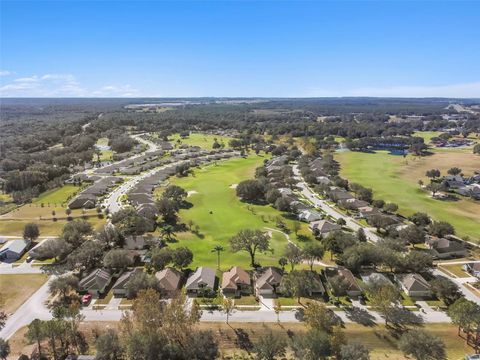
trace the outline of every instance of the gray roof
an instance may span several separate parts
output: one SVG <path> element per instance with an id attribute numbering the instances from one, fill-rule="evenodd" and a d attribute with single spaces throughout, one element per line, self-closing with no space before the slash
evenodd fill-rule
<path id="1" fill-rule="evenodd" d="M 30 244 L 29 240 L 22 239 L 18 239 L 16 240 L 12 240 L 7 242 L 0 250 L 0 252 L 9 251 L 19 254 L 23 254 Z"/>
<path id="2" fill-rule="evenodd" d="M 192 289 L 196 289 L 200 287 L 207 287 L 213 289 L 215 285 L 215 270 L 205 267 L 199 267 L 188 279 L 186 283 L 186 290 Z"/>
<path id="3" fill-rule="evenodd" d="M 108 270 L 104 269 L 96 269 L 82 279 L 79 283 L 80 287 L 84 290 L 97 290 L 102 291 L 110 282 L 112 278 L 111 274 Z"/>

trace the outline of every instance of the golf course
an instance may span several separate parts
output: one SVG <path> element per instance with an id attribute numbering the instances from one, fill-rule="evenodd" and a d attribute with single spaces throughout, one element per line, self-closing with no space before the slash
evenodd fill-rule
<path id="1" fill-rule="evenodd" d="M 217 255 L 211 251 L 217 245 L 223 246 L 224 250 L 221 254 L 221 269 L 227 269 L 233 265 L 250 267 L 250 256 L 245 252 L 234 253 L 230 250 L 229 239 L 241 229 L 260 229 L 271 234 L 270 246 L 273 252 L 257 255 L 256 261 L 263 265 L 278 265 L 278 259 L 282 256 L 288 241 L 286 235 L 280 232 L 276 226 L 277 218 L 281 218 L 288 228 L 292 229 L 293 221 L 270 205 L 253 205 L 241 202 L 236 196 L 235 185 L 242 181 L 253 177 L 255 168 L 263 164 L 265 157 L 253 155 L 247 158 L 233 159 L 206 166 L 195 170 L 194 174 L 185 178 L 172 178 L 172 183 L 180 186 L 190 193 L 187 199 L 193 206 L 188 209 L 182 209 L 180 213 L 181 221 L 186 224 L 193 222 L 193 227 L 198 226 L 198 233 L 190 231 L 183 232 L 176 235 L 178 242 L 171 245 L 172 247 L 179 246 L 186 246 L 194 252 L 194 260 L 192 266 L 217 266 Z M 297 232 L 303 242 L 310 241 L 311 234 L 306 224 L 301 222 L 301 229 Z M 288 235 L 293 242 L 301 243 L 292 230 Z"/>
<path id="2" fill-rule="evenodd" d="M 466 177 L 480 168 L 480 157 L 471 153 L 454 151 L 435 151 L 430 156 L 420 157 L 410 155 L 406 157 L 391 155 L 385 151 L 378 151 L 374 153 L 353 152 L 347 151 L 336 154 L 336 160 L 340 162 L 341 168 L 340 175 L 348 180 L 373 189 L 375 198 L 396 203 L 399 207 L 399 213 L 408 216 L 416 212 L 425 212 L 435 219 L 451 222 L 459 236 L 466 237 L 473 241 L 480 242 L 480 202 L 459 196 L 456 201 L 433 199 L 427 191 L 421 189 L 418 184 L 419 179 L 426 184 L 430 181 L 424 174 L 428 169 L 439 169 L 442 174 L 446 174 L 447 170 L 455 166 L 461 168 Z"/>

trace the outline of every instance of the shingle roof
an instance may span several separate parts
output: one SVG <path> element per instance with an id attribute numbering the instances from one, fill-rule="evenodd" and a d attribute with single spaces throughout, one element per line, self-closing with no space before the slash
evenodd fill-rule
<path id="1" fill-rule="evenodd" d="M 108 284 L 111 280 L 111 274 L 108 270 L 104 269 L 95 269 L 89 274 L 85 277 L 79 282 L 80 287 L 86 290 L 103 290 Z"/>
<path id="2" fill-rule="evenodd" d="M 176 270 L 172 268 L 167 268 L 163 270 L 156 273 L 155 275 L 159 282 L 161 288 L 167 291 L 174 291 L 178 289 L 180 284 L 181 278 L 181 274 Z"/>
<path id="3" fill-rule="evenodd" d="M 429 283 L 420 275 L 415 273 L 413 274 L 408 274 L 402 277 L 401 281 L 405 288 L 409 291 L 426 291 L 430 290 L 430 286 Z"/>
<path id="4" fill-rule="evenodd" d="M 278 270 L 272 267 L 268 267 L 256 281 L 256 287 L 260 289 L 274 289 L 274 286 L 278 286 L 281 282 L 282 276 Z"/>
<path id="5" fill-rule="evenodd" d="M 205 267 L 199 267 L 188 279 L 186 285 L 187 290 L 190 289 L 196 289 L 199 284 L 203 284 L 207 287 L 214 288 L 215 284 L 215 270 Z"/>
<path id="6" fill-rule="evenodd" d="M 228 271 L 223 273 L 222 282 L 222 289 L 237 289 L 237 285 L 250 285 L 250 275 L 243 269 L 237 266 L 235 266 Z"/>

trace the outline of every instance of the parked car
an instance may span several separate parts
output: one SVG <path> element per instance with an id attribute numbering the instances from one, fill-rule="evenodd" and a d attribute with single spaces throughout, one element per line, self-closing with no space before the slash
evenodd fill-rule
<path id="1" fill-rule="evenodd" d="M 90 294 L 85 294 L 84 296 L 83 294 L 81 301 L 82 301 L 82 305 L 87 306 L 90 302 L 92 298 L 92 295 Z"/>

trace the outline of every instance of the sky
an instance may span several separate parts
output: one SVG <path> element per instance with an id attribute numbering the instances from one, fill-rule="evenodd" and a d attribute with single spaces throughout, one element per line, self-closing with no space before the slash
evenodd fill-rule
<path id="1" fill-rule="evenodd" d="M 239 2 L 187 1 L 164 2 L 118 1 L 0 1 L 0 96 L 8 97 L 284 97 L 376 96 L 393 97 L 480 97 L 480 1 L 308 1 L 243 1 Z"/>

